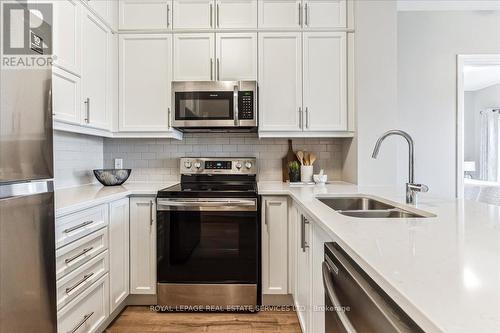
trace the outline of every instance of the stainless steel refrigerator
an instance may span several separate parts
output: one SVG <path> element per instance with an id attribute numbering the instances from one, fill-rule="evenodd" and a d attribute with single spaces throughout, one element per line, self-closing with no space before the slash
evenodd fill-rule
<path id="1" fill-rule="evenodd" d="M 0 66 L 0 77 L 0 333 L 18 333 L 22 332 L 53 333 L 57 331 L 55 261 L 53 169 L 53 135 L 50 91 L 51 87 L 51 68 L 22 69 Z"/>

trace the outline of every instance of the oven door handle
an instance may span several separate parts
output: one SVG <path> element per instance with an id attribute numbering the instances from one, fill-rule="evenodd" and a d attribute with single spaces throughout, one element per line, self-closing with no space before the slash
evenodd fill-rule
<path id="1" fill-rule="evenodd" d="M 229 211 L 231 210 L 236 211 L 240 210 L 249 211 L 257 211 L 257 204 L 256 199 L 196 199 L 192 200 L 180 199 L 158 199 L 157 204 L 157 211 L 182 210 L 190 211 L 188 210 L 216 210 L 214 211 L 222 210 Z"/>

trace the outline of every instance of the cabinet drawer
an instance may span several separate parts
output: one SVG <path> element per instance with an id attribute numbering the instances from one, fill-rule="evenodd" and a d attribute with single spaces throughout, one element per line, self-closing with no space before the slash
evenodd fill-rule
<path id="1" fill-rule="evenodd" d="M 101 205 L 86 210 L 65 216 L 56 220 L 56 248 L 58 248 L 85 236 L 107 225 L 108 223 L 108 205 Z"/>
<path id="2" fill-rule="evenodd" d="M 59 279 L 73 271 L 99 254 L 108 248 L 108 228 L 107 227 L 97 231 L 78 240 L 61 248 L 56 251 L 56 278 Z"/>
<path id="3" fill-rule="evenodd" d="M 58 313 L 58 333 L 91 333 L 96 331 L 98 327 L 102 324 L 109 314 L 109 278 L 107 273 L 86 290 L 79 295 Z"/>
<path id="4" fill-rule="evenodd" d="M 105 274 L 109 271 L 109 256 L 108 251 L 105 251 L 64 277 L 57 281 L 57 306 L 59 310 Z"/>

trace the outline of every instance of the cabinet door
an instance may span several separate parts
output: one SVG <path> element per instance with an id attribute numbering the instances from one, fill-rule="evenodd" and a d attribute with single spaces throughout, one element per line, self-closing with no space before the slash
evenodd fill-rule
<path id="1" fill-rule="evenodd" d="M 311 271 L 311 282 L 312 287 L 311 298 L 312 309 L 324 309 L 325 303 L 325 298 L 323 282 L 322 268 L 322 264 L 324 260 L 324 243 L 333 241 L 328 234 L 320 227 L 316 224 L 312 224 L 312 251 L 311 259 L 312 257 Z M 311 332 L 325 332 L 325 318 L 324 311 L 311 311 Z"/>
<path id="2" fill-rule="evenodd" d="M 264 131 L 301 131 L 302 83 L 302 73 L 301 66 L 302 62 L 301 45 L 301 33 L 297 32 L 271 33 L 259 33 L 259 47 L 258 45 L 259 59 L 259 130 Z"/>
<path id="3" fill-rule="evenodd" d="M 219 29 L 257 29 L 257 0 L 216 0 L 216 27 Z"/>
<path id="4" fill-rule="evenodd" d="M 304 44 L 303 48 L 304 98 L 303 103 L 304 107 L 305 125 L 304 129 L 310 131 L 334 131 L 347 130 L 347 109 L 346 100 L 347 96 L 346 57 L 346 33 L 342 32 L 304 32 L 303 37 Z"/>
<path id="5" fill-rule="evenodd" d="M 259 0 L 258 9 L 258 27 L 261 29 L 295 29 L 300 28 L 302 23 L 301 19 L 302 7 L 301 0 Z"/>
<path id="6" fill-rule="evenodd" d="M 119 3 L 119 30 L 144 30 L 167 29 L 171 29 L 171 0 L 121 0 Z"/>
<path id="7" fill-rule="evenodd" d="M 125 299 L 129 294 L 129 258 L 129 199 L 127 198 L 110 203 L 109 242 L 110 268 L 110 312 L 113 312 Z"/>
<path id="8" fill-rule="evenodd" d="M 345 28 L 347 16 L 346 7 L 346 0 L 304 0 L 304 28 L 309 29 L 340 28 Z"/>
<path id="9" fill-rule="evenodd" d="M 215 12 L 213 0 L 173 0 L 173 27 L 177 29 L 196 30 L 211 29 L 215 27 Z"/>
<path id="10" fill-rule="evenodd" d="M 156 294 L 156 205 L 154 197 L 132 197 L 130 200 L 130 290 L 131 294 Z"/>
<path id="11" fill-rule="evenodd" d="M 295 302 L 298 309 L 297 313 L 302 330 L 305 333 L 311 332 L 310 328 L 311 306 L 311 252 L 310 248 L 311 240 L 311 222 L 302 214 L 298 215 L 299 220 L 297 224 L 298 245 L 296 255 L 296 263 L 297 267 Z"/>
<path id="12" fill-rule="evenodd" d="M 82 96 L 83 100 L 83 116 L 85 124 L 92 127 L 103 129 L 109 129 L 109 120 L 106 106 L 108 93 L 108 61 L 109 63 L 108 52 L 109 43 L 108 36 L 109 32 L 105 26 L 90 12 L 86 12 L 84 17 L 83 32 L 83 92 Z"/>
<path id="13" fill-rule="evenodd" d="M 80 81 L 79 77 L 56 67 L 53 67 L 52 76 L 52 104 L 54 121 L 55 120 L 68 123 L 77 124 L 81 124 L 81 114 Z"/>
<path id="14" fill-rule="evenodd" d="M 262 229 L 262 294 L 288 294 L 288 269 L 287 264 L 288 256 L 287 245 L 288 237 L 287 231 L 288 219 L 287 197 L 263 197 L 262 206 L 262 218 L 264 223 Z"/>
<path id="15" fill-rule="evenodd" d="M 81 12 L 82 8 L 80 2 L 76 0 L 61 0 L 53 2 L 54 23 L 53 28 L 54 53 L 55 59 L 54 64 L 59 67 L 76 75 L 81 75 Z"/>
<path id="16" fill-rule="evenodd" d="M 92 10 L 98 15 L 106 22 L 109 23 L 110 11 L 110 1 L 108 0 L 87 0 L 87 3 Z"/>
<path id="17" fill-rule="evenodd" d="M 214 63 L 214 33 L 199 33 L 197 34 L 174 34 L 174 59 L 173 63 L 174 73 L 174 80 L 185 81 L 193 80 L 194 81 L 205 81 L 214 79 L 215 64 Z"/>
<path id="18" fill-rule="evenodd" d="M 172 35 L 160 34 L 150 35 L 144 34 L 130 35 L 120 34 L 120 43 L 119 99 L 119 131 L 168 131 L 170 126 L 169 116 L 171 96 Z M 147 54 L 147 61 L 144 60 Z"/>
<path id="19" fill-rule="evenodd" d="M 216 80 L 257 80 L 257 33 L 221 33 L 216 35 Z"/>

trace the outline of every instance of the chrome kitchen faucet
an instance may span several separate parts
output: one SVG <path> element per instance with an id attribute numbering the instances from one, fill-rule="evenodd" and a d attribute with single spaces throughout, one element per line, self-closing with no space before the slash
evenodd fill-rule
<path id="1" fill-rule="evenodd" d="M 406 203 L 415 205 L 417 201 L 417 192 L 428 192 L 429 189 L 428 186 L 421 184 L 415 184 L 414 179 L 414 142 L 411 136 L 407 133 L 401 130 L 391 130 L 386 132 L 378 139 L 376 143 L 372 154 L 372 158 L 376 159 L 378 155 L 382 142 L 389 136 L 393 135 L 397 135 L 405 138 L 408 144 L 409 148 L 409 179 L 407 184 L 406 182 Z"/>

